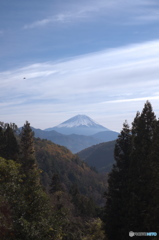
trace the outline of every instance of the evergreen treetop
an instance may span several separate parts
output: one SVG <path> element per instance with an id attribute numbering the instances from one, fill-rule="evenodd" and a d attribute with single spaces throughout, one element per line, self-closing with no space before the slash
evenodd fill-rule
<path id="1" fill-rule="evenodd" d="M 129 239 L 129 231 L 140 232 L 144 232 L 159 231 L 159 194 L 158 190 L 159 170 L 159 157 L 158 153 L 159 145 L 159 133 L 158 122 L 149 101 L 147 101 L 141 113 L 137 112 L 136 116 L 133 121 L 131 130 L 125 123 L 116 143 L 114 154 L 116 162 L 113 167 L 108 179 L 109 187 L 106 195 L 105 218 L 104 220 L 105 224 L 105 230 L 109 240 L 119 239 L 122 240 Z M 156 207 L 156 213 L 154 212 Z"/>

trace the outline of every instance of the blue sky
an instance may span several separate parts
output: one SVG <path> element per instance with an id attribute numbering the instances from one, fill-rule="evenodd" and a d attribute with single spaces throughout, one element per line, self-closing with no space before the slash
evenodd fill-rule
<path id="1" fill-rule="evenodd" d="M 43 129 L 54 126 L 78 114 L 86 114 L 109 129 L 120 131 L 126 118 L 130 125 L 137 111 L 142 111 L 146 99 L 150 101 L 158 118 L 159 115 L 159 0 L 97 0 L 78 1 L 72 0 L 36 0 L 32 1 L 8 0 L 0 1 L 0 93 L 1 121 L 8 122 L 15 122 L 20 128 L 27 119 L 35 128 Z"/>

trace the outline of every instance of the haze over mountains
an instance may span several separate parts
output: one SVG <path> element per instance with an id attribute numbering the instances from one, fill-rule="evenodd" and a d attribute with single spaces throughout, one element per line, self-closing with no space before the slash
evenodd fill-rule
<path id="1" fill-rule="evenodd" d="M 85 115 L 78 115 L 74 117 L 73 117 L 62 123 L 57 126 L 49 128 L 43 130 L 32 128 L 35 134 L 35 137 L 38 137 L 42 139 L 46 139 L 50 140 L 55 143 L 66 147 L 74 153 L 76 153 L 80 151 L 93 145 L 95 145 L 99 143 L 111 141 L 116 139 L 118 135 L 118 133 L 110 130 L 103 126 L 97 123 L 92 119 L 89 117 Z"/>

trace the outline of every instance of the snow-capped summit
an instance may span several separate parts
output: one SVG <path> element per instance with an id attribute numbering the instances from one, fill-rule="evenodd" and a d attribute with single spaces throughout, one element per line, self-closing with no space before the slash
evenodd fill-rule
<path id="1" fill-rule="evenodd" d="M 99 127 L 99 126 L 103 128 L 103 126 L 99 125 L 99 124 L 89 117 L 85 115 L 77 115 L 73 117 L 62 123 L 55 127 L 61 128 L 62 127 L 67 127 L 69 128 L 82 126 L 91 127 Z"/>
<path id="2" fill-rule="evenodd" d="M 85 115 L 77 115 L 60 124 L 55 127 L 46 129 L 46 131 L 49 131 L 54 130 L 60 133 L 68 135 L 70 134 L 87 135 L 92 135 L 99 132 L 104 131 L 110 131 L 110 130 L 106 128 L 99 124 L 89 117 Z"/>

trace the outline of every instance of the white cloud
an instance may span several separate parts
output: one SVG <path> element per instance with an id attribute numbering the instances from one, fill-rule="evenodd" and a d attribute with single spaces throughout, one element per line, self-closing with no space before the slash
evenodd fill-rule
<path id="1" fill-rule="evenodd" d="M 113 0 L 109 1 L 101 0 L 95 1 L 97 0 L 91 0 L 87 1 L 81 1 L 75 4 L 73 2 L 69 3 L 63 3 L 61 6 L 61 12 L 59 9 L 57 13 L 53 12 L 51 15 L 49 11 L 50 17 L 46 12 L 46 18 L 27 24 L 22 28 L 26 29 L 30 29 L 39 27 L 43 27 L 49 24 L 58 23 L 66 24 L 67 23 L 73 23 L 77 22 L 94 20 L 104 16 L 104 20 L 111 22 L 115 21 L 119 23 L 116 19 L 120 18 L 120 23 L 127 24 L 141 24 L 149 22 L 158 21 L 159 19 L 159 13 L 157 9 L 158 5 L 157 0 L 151 1 L 153 0 L 136 0 L 132 1 L 120 0 Z"/>
<path id="2" fill-rule="evenodd" d="M 38 27 L 43 27 L 47 25 L 53 23 L 51 24 L 56 23 L 67 23 L 75 20 L 75 19 L 79 20 L 79 19 L 81 20 L 85 18 L 86 18 L 85 12 L 84 11 L 81 11 L 77 12 L 67 12 L 58 14 L 52 17 L 50 17 L 37 21 L 34 22 L 30 24 L 25 25 L 23 28 L 24 29 L 30 29 Z"/>
<path id="3" fill-rule="evenodd" d="M 51 23 L 56 22 L 62 22 L 64 20 L 64 16 L 60 15 L 56 15 L 58 16 L 48 18 L 33 22 L 33 23 L 25 25 L 23 28 L 26 29 L 30 29 L 38 27 L 42 27 Z"/>
<path id="4" fill-rule="evenodd" d="M 149 101 L 152 100 L 159 100 L 159 96 L 148 96 L 146 97 L 138 98 L 126 99 L 114 100 L 101 103 L 101 104 L 110 103 L 119 103 L 132 102 L 136 102 L 143 101 L 141 102 L 145 101 L 145 103 L 148 99 Z"/>
<path id="5" fill-rule="evenodd" d="M 1 80 L 1 88 L 6 87 L 14 87 L 18 89 L 22 87 L 21 91 L 30 90 L 30 85 L 40 92 L 46 91 L 48 95 L 53 92 L 56 96 L 61 92 L 68 95 L 73 94 L 72 89 L 80 94 L 86 89 L 87 92 L 95 91 L 98 89 L 102 90 L 111 86 L 126 87 L 136 84 L 136 86 L 151 84 L 153 81 L 153 84 L 158 83 L 159 75 L 158 63 L 159 61 L 159 41 L 155 41 L 137 45 L 133 45 L 126 47 L 107 51 L 103 51 L 85 55 L 57 63 L 52 63 L 36 64 L 12 71 L 8 72 L 3 72 L 0 74 Z M 22 88 L 25 84 L 26 89 Z"/>
<path id="6" fill-rule="evenodd" d="M 51 22 L 51 19 L 47 18 L 49 19 L 45 19 L 34 22 L 33 23 L 29 25 L 25 25 L 24 28 L 25 29 L 33 28 L 38 27 L 42 27 L 46 25 Z"/>
<path id="7" fill-rule="evenodd" d="M 93 117 L 99 115 L 103 120 L 103 114 L 113 116 L 118 114 L 121 119 L 120 126 L 115 127 L 113 122 L 112 128 L 116 130 L 121 128 L 121 122 L 133 115 L 143 103 L 147 100 L 153 101 L 154 103 L 158 102 L 159 98 L 158 94 L 159 90 L 159 70 L 158 66 L 159 60 L 159 41 L 154 41 L 115 49 L 106 50 L 76 57 L 58 62 L 39 63 L 10 71 L 0 73 L 0 83 L 1 81 L 0 96 L 1 116 L 8 117 L 8 113 L 16 118 L 21 112 L 21 117 L 24 121 L 30 117 L 32 122 L 36 122 L 37 117 L 41 116 L 41 124 L 43 128 L 50 126 L 45 124 L 50 121 L 47 119 L 46 123 L 44 120 L 50 114 L 52 116 L 60 114 L 62 112 L 69 117 L 81 112 L 89 115 Z M 111 120 L 110 125 L 106 126 L 111 129 Z M 99 122 L 101 119 L 94 119 Z M 131 107 L 131 114 L 129 112 Z"/>

